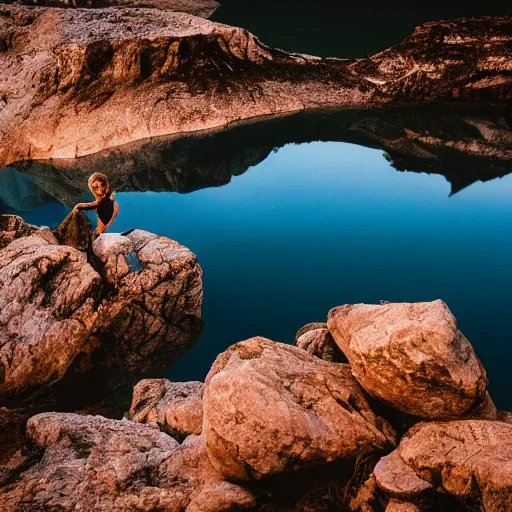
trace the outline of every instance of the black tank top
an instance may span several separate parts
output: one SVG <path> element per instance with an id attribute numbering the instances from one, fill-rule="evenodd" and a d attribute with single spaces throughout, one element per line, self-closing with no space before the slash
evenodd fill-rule
<path id="1" fill-rule="evenodd" d="M 113 215 L 114 209 L 114 202 L 110 198 L 110 196 L 105 196 L 99 203 L 97 207 L 97 215 L 101 222 L 105 225 L 109 223 Z"/>

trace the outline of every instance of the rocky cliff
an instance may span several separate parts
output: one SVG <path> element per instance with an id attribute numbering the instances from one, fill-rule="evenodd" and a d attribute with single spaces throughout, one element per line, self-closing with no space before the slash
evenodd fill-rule
<path id="1" fill-rule="evenodd" d="M 17 6 L 0 6 L 0 166 L 19 160 L 53 158 L 73 158 L 149 137 L 208 129 L 251 118 L 285 113 L 306 109 L 362 106 L 367 107 L 437 103 L 464 105 L 473 104 L 511 104 L 510 49 L 511 17 L 453 21 L 424 25 L 402 43 L 371 58 L 358 61 L 319 58 L 289 53 L 267 47 L 245 30 L 218 24 L 183 13 L 140 8 L 66 9 Z"/>

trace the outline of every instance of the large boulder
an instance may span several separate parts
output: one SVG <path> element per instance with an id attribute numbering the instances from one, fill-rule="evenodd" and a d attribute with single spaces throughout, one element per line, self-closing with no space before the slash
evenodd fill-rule
<path id="1" fill-rule="evenodd" d="M 203 417 L 203 404 L 202 399 L 205 385 L 201 382 L 171 382 L 166 379 L 144 379 L 134 387 L 133 398 L 129 413 L 129 419 L 141 423 L 155 423 L 164 431 L 179 441 L 192 434 L 201 434 Z"/>
<path id="2" fill-rule="evenodd" d="M 206 379 L 203 428 L 207 450 L 214 464 L 225 477 L 236 480 L 253 480 L 337 460 L 352 459 L 377 451 L 387 449 L 394 444 L 394 434 L 385 422 L 374 415 L 357 383 L 353 378 L 348 365 L 325 362 L 295 347 L 274 342 L 264 338 L 256 337 L 234 345 L 217 357 Z"/>
<path id="3" fill-rule="evenodd" d="M 376 466 L 374 472 L 378 486 L 386 495 L 407 501 L 420 500 L 425 492 L 432 492 L 438 490 L 444 494 L 448 493 L 464 502 L 487 512 L 501 512 L 512 510 L 512 425 L 498 421 L 474 420 L 463 420 L 443 423 L 421 423 L 412 428 L 401 441 L 397 449 L 389 455 L 383 458 Z"/>
<path id="4" fill-rule="evenodd" d="M 332 309 L 328 316 L 328 327 L 336 342 L 349 360 L 354 376 L 368 393 L 402 411 L 417 416 L 434 419 L 463 417 L 469 415 L 490 398 L 486 395 L 487 379 L 486 374 L 468 341 L 458 329 L 456 321 L 444 302 L 437 300 L 432 302 L 416 303 L 391 303 L 379 305 L 346 305 Z"/>
<path id="5" fill-rule="evenodd" d="M 87 352 L 89 335 L 97 317 L 96 309 L 100 291 L 100 277 L 87 263 L 86 255 L 70 247 L 55 245 L 34 234 L 16 239 L 0 252 L 0 403 L 13 397 L 41 390 L 62 378 L 73 361 L 82 352 Z"/>
<path id="6" fill-rule="evenodd" d="M 0 252 L 0 404 L 12 407 L 9 399 L 16 399 L 15 408 L 20 407 L 19 400 L 38 394 L 66 376 L 86 379 L 89 370 L 101 370 L 103 379 L 115 379 L 117 374 L 140 375 L 152 367 L 167 365 L 196 339 L 201 330 L 202 272 L 195 256 L 186 248 L 174 241 L 145 232 L 136 230 L 127 235 L 103 234 L 94 243 L 101 275 L 86 262 L 92 253 L 86 254 L 66 245 L 59 245 L 50 229 L 31 226 L 14 216 L 0 216 L 0 239 L 8 244 Z M 94 378 L 101 378 L 97 371 Z"/>
<path id="7" fill-rule="evenodd" d="M 143 372 L 150 369 L 159 360 L 161 365 L 167 364 L 195 342 L 202 329 L 201 311 L 202 297 L 202 271 L 194 254 L 187 248 L 172 240 L 141 230 L 134 230 L 124 236 L 113 234 L 102 234 L 93 244 L 94 251 L 105 266 L 106 279 L 113 289 L 102 302 L 98 310 L 98 316 L 92 332 L 109 349 L 110 359 L 126 368 Z"/>
<path id="8" fill-rule="evenodd" d="M 97 416 L 82 416 L 74 414 L 45 413 L 32 417 L 27 424 L 27 433 L 32 449 L 39 453 L 39 457 L 24 462 L 9 474 L 10 482 L 0 488 L 0 511 L 27 510 L 51 511 L 104 510 L 124 512 L 128 510 L 182 512 L 212 512 L 247 509 L 254 506 L 254 499 L 249 491 L 224 481 L 211 465 L 199 437 L 192 436 L 181 446 L 171 437 L 157 429 L 124 420 L 112 420 Z"/>

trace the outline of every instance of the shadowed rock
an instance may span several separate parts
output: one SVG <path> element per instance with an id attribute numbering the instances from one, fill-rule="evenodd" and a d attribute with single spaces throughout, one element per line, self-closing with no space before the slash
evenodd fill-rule
<path id="1" fill-rule="evenodd" d="M 141 423 L 156 423 L 159 428 L 179 441 L 192 434 L 201 435 L 203 418 L 203 404 L 202 400 L 204 388 L 204 384 L 200 382 L 170 382 L 166 379 L 146 379 L 139 382 L 134 389 L 132 404 L 128 413 L 131 420 Z"/>
<path id="2" fill-rule="evenodd" d="M 311 323 L 302 327 L 296 334 L 295 338 L 296 346 L 323 360 L 331 362 L 349 362 L 336 344 L 329 331 L 326 323 Z"/>
<path id="3" fill-rule="evenodd" d="M 421 423 L 409 431 L 395 451 L 380 461 L 374 471 L 379 487 L 388 495 L 418 500 L 426 490 L 436 490 L 452 495 L 468 505 L 490 512 L 499 512 L 512 509 L 512 425 L 496 421 L 469 420 L 440 423 Z"/>
<path id="4" fill-rule="evenodd" d="M 31 418 L 27 425 L 27 434 L 39 457 L 10 472 L 10 484 L 0 487 L 0 510 L 4 512 L 24 509 L 46 511 L 55 510 L 70 511 L 78 509 L 120 511 L 133 510 L 150 511 L 165 510 L 171 512 L 211 512 L 248 509 L 254 506 L 254 499 L 249 491 L 224 481 L 212 467 L 206 455 L 200 438 L 192 436 L 181 446 L 171 437 L 157 429 L 125 420 L 121 421 L 105 419 L 99 416 L 82 416 L 73 414 L 45 413 Z"/>
<path id="5" fill-rule="evenodd" d="M 237 480 L 257 480 L 274 475 L 337 460 L 350 459 L 387 448 L 394 443 L 394 431 L 371 411 L 359 387 L 351 375 L 348 365 L 327 363 L 295 347 L 273 342 L 264 338 L 253 338 L 234 345 L 217 357 L 206 379 L 205 385 L 203 433 L 205 437 L 207 450 L 214 464 L 226 478 Z"/>
<path id="6" fill-rule="evenodd" d="M 328 317 L 328 327 L 335 341 L 348 358 L 353 374 L 365 390 L 373 396 L 407 413 L 430 419 L 462 417 L 468 415 L 486 399 L 487 377 L 469 342 L 457 328 L 456 321 L 444 302 L 438 300 L 428 303 L 393 303 L 381 305 L 347 305 L 332 309 Z"/>
<path id="7" fill-rule="evenodd" d="M 509 105 L 511 100 L 509 46 L 512 21 L 510 17 L 430 23 L 421 27 L 402 43 L 371 58 L 358 61 L 319 58 L 289 53 L 267 47 L 245 30 L 214 23 L 182 13 L 151 9 L 49 9 L 12 6 L 0 8 L 2 24 L 0 40 L 1 98 L 0 125 L 7 128 L 0 130 L 0 165 L 29 159 L 78 157 L 145 138 L 215 128 L 245 119 L 318 108 L 399 106 L 438 103 L 465 105 Z"/>
<path id="8" fill-rule="evenodd" d="M 53 232 L 56 238 L 60 244 L 70 246 L 83 252 L 87 251 L 89 249 L 92 231 L 91 223 L 84 213 L 80 211 L 76 212 L 72 212 L 66 216 L 66 217 Z"/>

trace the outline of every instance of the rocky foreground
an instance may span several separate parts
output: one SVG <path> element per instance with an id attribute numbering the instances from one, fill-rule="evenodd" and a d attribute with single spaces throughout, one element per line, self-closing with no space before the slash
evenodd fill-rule
<path id="1" fill-rule="evenodd" d="M 296 347 L 257 337 L 235 344 L 217 357 L 204 382 L 172 383 L 164 379 L 144 379 L 134 388 L 132 404 L 123 421 L 83 414 L 47 412 L 33 416 L 27 423 L 23 446 L 0 466 L 0 510 L 75 510 L 211 512 L 243 510 L 358 511 L 480 510 L 502 512 L 512 509 L 512 426 L 509 413 L 497 411 L 487 391 L 487 374 L 445 303 L 439 300 L 426 303 L 398 303 L 346 305 L 330 310 L 326 323 L 309 323 L 297 332 Z M 88 318 L 90 293 L 100 279 L 72 249 L 56 244 L 49 230 L 30 227 L 14 217 L 2 217 L 0 278 L 15 292 L 23 282 L 33 295 L 13 297 L 2 313 L 3 397 L 20 391 L 21 366 L 10 361 L 25 362 L 26 387 L 31 383 L 48 384 L 48 375 L 58 376 L 71 356 L 64 351 L 61 359 L 51 356 L 61 337 L 38 342 L 31 322 L 46 322 L 48 327 L 38 335 L 70 325 L 93 332 L 99 338 L 110 327 Z M 123 307 L 132 313 L 135 304 L 119 302 L 128 299 L 127 290 L 143 290 L 142 277 L 161 287 L 167 301 L 143 293 L 144 311 L 155 306 L 166 319 L 168 308 L 183 315 L 183 301 L 178 308 L 169 299 L 178 287 L 172 278 L 162 283 L 163 269 L 186 272 L 196 287 L 180 296 L 179 302 L 199 293 L 198 270 L 186 249 L 175 243 L 138 230 L 127 235 L 104 235 L 95 242 L 95 250 L 104 265 L 101 278 L 118 290 L 106 303 L 113 319 Z M 44 345 L 50 356 L 30 359 L 25 347 L 39 347 Z M 30 311 L 25 330 L 12 311 Z M 134 253 L 143 266 L 134 272 L 126 255 Z M 83 297 L 74 308 L 64 292 L 73 289 L 73 297 Z M 118 345 L 126 347 L 126 330 L 118 329 Z M 165 327 L 165 338 L 149 341 L 150 351 L 169 337 Z M 34 286 L 43 275 L 49 281 L 43 290 Z M 69 338 L 75 331 L 68 326 L 61 334 Z M 45 297 L 45 290 L 59 291 L 59 295 Z M 12 296 L 2 287 L 4 301 Z M 77 340 L 68 345 L 84 347 Z"/>
<path id="2" fill-rule="evenodd" d="M 195 256 L 188 249 L 173 241 L 141 230 L 135 230 L 125 235 L 104 234 L 95 240 L 92 249 L 95 258 L 76 248 L 87 249 L 87 242 L 70 229 L 65 240 L 61 240 L 62 232 L 28 225 L 19 217 L 4 214 L 0 218 L 0 427 L 0 462 L 19 442 L 19 430 L 34 411 L 90 407 L 103 413 L 120 417 L 124 408 L 128 407 L 133 383 L 152 369 L 166 367 L 196 341 L 201 331 L 202 273 Z"/>
<path id="3" fill-rule="evenodd" d="M 31 159 L 72 158 L 152 137 L 209 129 L 252 118 L 319 108 L 403 106 L 431 104 L 509 106 L 512 98 L 510 52 L 512 21 L 510 17 L 473 19 L 425 24 L 400 44 L 373 57 L 356 61 L 314 57 L 290 53 L 267 47 L 245 30 L 215 23 L 189 14 L 158 9 L 111 7 L 103 9 L 71 9 L 2 5 L 0 11 L 0 165 Z"/>

